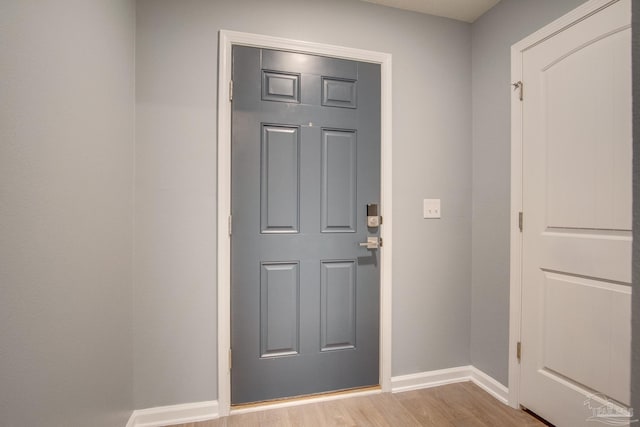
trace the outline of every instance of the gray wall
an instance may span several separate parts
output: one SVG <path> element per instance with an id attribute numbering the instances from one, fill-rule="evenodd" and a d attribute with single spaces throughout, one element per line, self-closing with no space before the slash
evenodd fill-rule
<path id="1" fill-rule="evenodd" d="M 507 386 L 508 375 L 509 276 L 510 188 L 510 46 L 581 4 L 585 0 L 503 0 L 472 25 L 472 141 L 473 146 L 472 163 L 472 220 L 471 343 L 470 347 L 472 364 Z"/>
<path id="2" fill-rule="evenodd" d="M 632 357 L 631 406 L 635 411 L 636 419 L 640 414 L 640 292 L 638 288 L 640 281 L 640 2 L 632 1 L 632 56 L 633 78 L 633 154 L 633 177 L 634 181 L 633 190 L 633 268 L 632 279 L 634 289 L 632 293 Z"/>
<path id="3" fill-rule="evenodd" d="M 134 77 L 135 7 L 131 0 L 25 0 L 0 2 L 0 276 L 0 424 L 7 426 L 124 426 L 132 408 L 131 250 L 133 210 Z"/>
<path id="4" fill-rule="evenodd" d="M 213 399 L 217 398 L 216 357 L 216 102 L 218 29 L 229 29 L 393 53 L 394 256 L 393 261 L 393 376 L 469 364 L 471 233 L 471 110 L 469 101 L 471 78 L 470 26 L 464 23 L 353 1 L 259 0 L 138 0 L 137 7 L 136 75 L 137 79 L 136 203 L 134 329 L 134 390 L 136 408 Z M 422 198 L 442 198 L 443 220 L 422 220 Z"/>

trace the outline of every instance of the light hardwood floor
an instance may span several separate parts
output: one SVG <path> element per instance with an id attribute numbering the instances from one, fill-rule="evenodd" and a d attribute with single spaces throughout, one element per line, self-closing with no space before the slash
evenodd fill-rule
<path id="1" fill-rule="evenodd" d="M 545 425 L 527 413 L 504 405 L 471 382 L 464 382 L 438 387 L 395 394 L 385 393 L 296 406 L 235 415 L 205 422 L 184 424 L 175 427 L 229 427 L 252 426 L 284 427 L 305 426 L 390 426 L 397 427 L 420 426 L 447 427 L 498 427 L 519 426 L 532 427 Z"/>

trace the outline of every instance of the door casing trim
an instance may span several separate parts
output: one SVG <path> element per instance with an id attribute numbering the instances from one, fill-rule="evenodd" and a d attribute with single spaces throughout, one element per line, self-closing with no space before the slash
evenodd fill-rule
<path id="1" fill-rule="evenodd" d="M 392 319 L 391 315 L 392 301 L 392 148 L 392 54 L 344 47 L 220 29 L 219 35 L 217 161 L 217 262 L 218 316 L 218 397 L 220 417 L 230 414 L 231 382 L 230 369 L 230 305 L 231 263 L 229 225 L 228 219 L 231 211 L 231 104 L 229 100 L 232 58 L 232 45 L 239 45 L 307 53 L 358 61 L 381 64 L 381 214 L 384 219 L 379 231 L 385 245 L 380 250 L 380 385 L 383 392 L 391 392 L 391 341 Z"/>
<path id="2" fill-rule="evenodd" d="M 520 382 L 521 374 L 516 352 L 517 343 L 521 341 L 522 287 L 522 249 L 523 241 L 522 234 L 519 229 L 519 213 L 523 211 L 523 142 L 522 138 L 523 122 L 522 118 L 523 110 L 523 102 L 519 100 L 517 92 L 513 91 L 511 101 L 511 190 L 510 235 L 510 298 L 509 321 L 508 404 L 514 408 L 519 408 L 520 402 Z M 525 51 L 541 43 L 567 28 L 611 5 L 621 0 L 590 0 L 513 45 L 511 49 L 511 82 L 523 81 L 523 56 Z M 526 83 L 524 81 L 524 96 L 526 101 Z M 524 218 L 524 227 L 526 227 L 526 212 Z M 523 352 L 527 346 L 523 344 Z"/>

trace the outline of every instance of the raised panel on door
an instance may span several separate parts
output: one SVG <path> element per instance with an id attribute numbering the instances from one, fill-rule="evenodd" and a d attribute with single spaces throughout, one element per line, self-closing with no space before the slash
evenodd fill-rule
<path id="1" fill-rule="evenodd" d="M 262 124 L 261 176 L 261 229 L 263 233 L 295 233 L 299 231 L 299 133 L 299 128 L 295 126 L 277 125 L 270 125 Z"/>
<path id="2" fill-rule="evenodd" d="M 327 106 L 347 108 L 357 108 L 357 81 L 349 79 L 338 79 L 326 77 L 322 77 L 322 105 Z"/>
<path id="3" fill-rule="evenodd" d="M 341 350 L 352 349 L 356 347 L 356 262 L 348 259 L 348 261 L 323 261 L 321 265 L 321 292 L 320 296 L 321 306 L 321 351 Z"/>
<path id="4" fill-rule="evenodd" d="M 523 208 L 524 214 L 523 249 L 521 403 L 555 425 L 584 426 L 606 419 L 593 415 L 598 409 L 619 411 L 617 421 L 624 421 L 625 405 L 629 405 L 631 262 L 631 102 L 629 87 L 631 83 L 629 1 L 621 0 L 523 52 L 523 80 L 526 88 L 523 106 Z"/>
<path id="5" fill-rule="evenodd" d="M 262 70 L 262 100 L 268 101 L 287 102 L 300 103 L 300 75 L 292 73 L 287 73 Z"/>
<path id="6" fill-rule="evenodd" d="M 366 227 L 366 204 L 380 203 L 380 65 L 294 53 L 235 46 L 233 50 L 232 171 L 231 299 L 232 405 L 376 385 L 379 381 L 379 315 L 380 293 L 378 252 L 359 246 L 370 236 L 379 236 L 379 229 Z"/>
<path id="7" fill-rule="evenodd" d="M 624 105 L 631 105 L 631 92 L 626 85 L 621 83 L 629 80 L 630 60 L 628 48 L 628 33 L 619 32 L 600 39 L 594 40 L 541 69 L 543 102 L 547 134 L 547 215 L 549 227 L 616 230 L 631 230 L 631 144 L 631 123 Z"/>
<path id="8" fill-rule="evenodd" d="M 356 232 L 356 196 L 357 166 L 357 141 L 356 132 L 348 130 L 334 130 L 322 129 L 322 137 L 321 216 L 321 228 L 323 232 Z"/>
<path id="9" fill-rule="evenodd" d="M 542 347 L 543 351 L 543 368 L 550 376 L 559 375 L 585 388 L 598 391 L 620 402 L 629 402 L 628 380 L 630 367 L 629 358 L 624 356 L 630 353 L 629 329 L 630 325 L 629 318 L 623 315 L 630 311 L 631 297 L 630 287 L 596 280 L 562 274 L 545 272 L 544 277 L 544 321 Z"/>
<path id="10" fill-rule="evenodd" d="M 261 357 L 268 357 L 289 356 L 297 354 L 299 350 L 299 264 L 286 262 L 276 263 L 265 262 L 261 265 L 260 288 L 260 329 Z"/>

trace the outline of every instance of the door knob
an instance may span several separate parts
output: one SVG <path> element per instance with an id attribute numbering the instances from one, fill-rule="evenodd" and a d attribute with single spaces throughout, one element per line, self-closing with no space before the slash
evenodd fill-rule
<path id="1" fill-rule="evenodd" d="M 374 236 L 373 237 L 369 237 L 367 238 L 367 242 L 359 243 L 359 246 L 364 247 L 368 249 L 375 249 L 379 248 L 379 241 L 378 237 Z"/>

